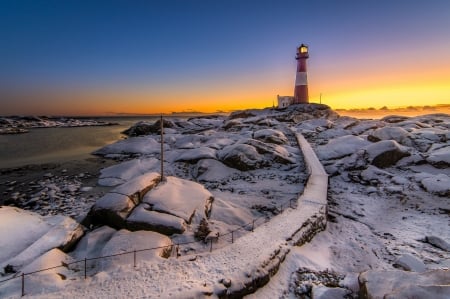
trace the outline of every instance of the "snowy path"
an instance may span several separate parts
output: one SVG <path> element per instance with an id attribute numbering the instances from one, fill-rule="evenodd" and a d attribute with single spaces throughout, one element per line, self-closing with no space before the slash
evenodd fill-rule
<path id="1" fill-rule="evenodd" d="M 62 298 L 66 297 L 103 298 L 119 297 L 137 298 L 141 297 L 150 298 L 178 298 L 199 297 L 207 295 L 225 296 L 223 295 L 240 296 L 254 292 L 258 287 L 264 285 L 277 270 L 279 265 L 284 259 L 292 246 L 303 243 L 308 240 L 318 231 L 323 230 L 326 222 L 326 207 L 328 180 L 326 173 L 307 141 L 298 133 L 297 138 L 304 155 L 304 159 L 311 172 L 304 194 L 299 197 L 297 209 L 288 209 L 268 222 L 256 227 L 253 233 L 250 232 L 236 240 L 235 243 L 209 253 L 200 254 L 196 256 L 186 256 L 153 262 L 139 261 L 136 269 L 132 264 L 119 267 L 112 271 L 98 273 L 92 277 L 83 280 L 80 273 L 79 279 L 65 283 L 64 289 L 54 290 L 39 290 L 43 293 L 42 298 Z M 29 290 L 30 296 L 34 290 Z"/>

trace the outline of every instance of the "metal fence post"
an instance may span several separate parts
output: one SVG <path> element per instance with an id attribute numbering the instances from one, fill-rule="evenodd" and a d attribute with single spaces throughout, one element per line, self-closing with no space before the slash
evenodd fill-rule
<path id="1" fill-rule="evenodd" d="M 212 252 L 212 238 L 210 238 L 210 252 Z"/>
<path id="2" fill-rule="evenodd" d="M 87 259 L 85 256 L 84 263 L 84 277 L 86 280 L 87 276 Z"/>
<path id="3" fill-rule="evenodd" d="M 134 250 L 134 256 L 133 254 L 134 258 L 134 267 L 136 267 L 136 250 Z"/>
<path id="4" fill-rule="evenodd" d="M 254 230 L 254 226 L 255 220 L 253 220 L 252 223 L 252 227 L 251 231 L 253 232 Z"/>
<path id="5" fill-rule="evenodd" d="M 232 239 L 232 243 L 234 243 L 234 231 L 232 231 L 231 234 Z"/>
<path id="6" fill-rule="evenodd" d="M 25 294 L 25 286 L 24 273 L 22 273 L 22 292 L 21 296 L 23 297 Z"/>

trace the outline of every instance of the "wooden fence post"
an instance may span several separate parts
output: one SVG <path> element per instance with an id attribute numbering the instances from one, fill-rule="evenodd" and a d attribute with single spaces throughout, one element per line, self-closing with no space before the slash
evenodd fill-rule
<path id="1" fill-rule="evenodd" d="M 22 273 L 22 292 L 21 296 L 23 297 L 25 294 L 25 286 L 24 273 Z"/>

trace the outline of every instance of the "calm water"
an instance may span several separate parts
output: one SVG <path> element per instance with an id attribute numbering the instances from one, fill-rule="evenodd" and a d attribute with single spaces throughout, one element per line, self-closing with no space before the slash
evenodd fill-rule
<path id="1" fill-rule="evenodd" d="M 50 128 L 30 129 L 30 133 L 11 135 L 0 135 L 0 168 L 16 167 L 31 164 L 39 164 L 53 162 L 61 162 L 73 160 L 81 160 L 89 157 L 91 152 L 105 145 L 118 140 L 124 137 L 120 132 L 128 128 L 133 124 L 140 120 L 155 120 L 154 116 L 153 118 L 111 118 L 101 120 L 121 123 L 120 125 L 112 126 L 88 127 L 62 128 Z"/>

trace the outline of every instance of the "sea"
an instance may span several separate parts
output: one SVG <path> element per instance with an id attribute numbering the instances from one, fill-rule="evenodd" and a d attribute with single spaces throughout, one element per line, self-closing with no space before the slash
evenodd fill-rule
<path id="1" fill-rule="evenodd" d="M 55 163 L 76 160 L 80 160 L 92 157 L 91 153 L 97 149 L 111 143 L 126 137 L 121 132 L 130 127 L 135 123 L 142 120 L 149 121 L 156 121 L 159 117 L 155 116 L 145 117 L 131 117 L 93 118 L 102 121 L 117 123 L 119 125 L 105 126 L 96 126 L 57 128 L 36 128 L 30 129 L 28 133 L 7 135 L 0 135 L 0 169 L 20 167 L 31 164 L 36 164 Z"/>

